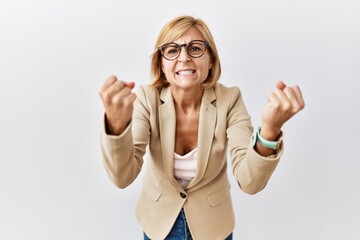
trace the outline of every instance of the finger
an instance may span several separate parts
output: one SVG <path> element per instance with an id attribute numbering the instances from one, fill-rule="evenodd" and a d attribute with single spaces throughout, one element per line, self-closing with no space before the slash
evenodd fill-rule
<path id="1" fill-rule="evenodd" d="M 128 95 L 124 96 L 117 95 L 112 98 L 113 103 L 118 106 L 121 106 L 126 108 L 128 107 L 132 107 L 134 102 L 136 98 L 136 96 L 135 94 L 130 92 Z"/>
<path id="2" fill-rule="evenodd" d="M 100 93 L 101 98 L 106 102 L 110 102 L 114 100 L 112 98 L 117 94 L 123 89 L 125 85 L 124 84 L 121 80 L 117 80 L 114 82 L 105 89 L 103 89 Z"/>
<path id="3" fill-rule="evenodd" d="M 115 82 L 117 81 L 117 77 L 115 75 L 111 75 L 111 76 L 107 78 L 101 88 L 101 91 L 104 91 L 106 89 Z"/>
<path id="4" fill-rule="evenodd" d="M 283 81 L 279 80 L 276 85 L 276 89 L 277 88 L 281 90 L 283 90 L 286 86 L 286 85 Z"/>
<path id="5" fill-rule="evenodd" d="M 132 92 L 131 88 L 127 87 L 124 86 L 121 90 L 118 91 L 114 94 L 118 97 L 123 98 L 131 94 L 131 90 Z"/>
<path id="6" fill-rule="evenodd" d="M 280 104 L 281 100 L 280 99 L 275 92 L 271 92 L 268 96 L 268 104 L 270 104 L 273 108 L 277 108 Z"/>
<path id="7" fill-rule="evenodd" d="M 115 91 L 117 92 L 121 90 L 125 87 L 125 82 L 121 80 L 118 80 L 115 82 L 110 86 L 109 85 L 109 89 L 113 90 L 111 91 Z"/>
<path id="8" fill-rule="evenodd" d="M 292 108 L 292 103 L 290 99 L 288 97 L 283 90 L 277 89 L 274 92 L 277 97 L 279 100 L 279 105 L 278 107 L 283 111 L 287 111 Z M 287 86 L 285 89 L 288 88 Z"/>
<path id="9" fill-rule="evenodd" d="M 274 90 L 274 92 L 277 97 L 281 102 L 286 101 L 288 101 L 288 97 L 285 93 L 285 91 L 278 88 Z M 285 89 L 288 88 L 287 86 Z"/>
<path id="10" fill-rule="evenodd" d="M 117 86 L 119 83 L 119 81 L 116 76 L 112 75 L 113 76 L 108 77 L 105 81 L 103 85 L 99 91 L 99 96 L 100 94 L 101 98 L 106 99 L 111 97 L 119 86 Z"/>
<path id="11" fill-rule="evenodd" d="M 294 88 L 290 87 L 286 87 L 283 92 L 284 92 L 289 101 L 291 105 L 291 108 L 293 112 L 296 112 L 301 108 L 299 100 L 294 90 Z"/>
<path id="12" fill-rule="evenodd" d="M 302 106 L 303 109 L 305 105 L 305 104 L 302 94 L 301 90 L 299 86 L 295 85 L 294 88 L 294 92 L 299 102 Z"/>
<path id="13" fill-rule="evenodd" d="M 127 96 L 127 100 L 131 103 L 133 103 L 136 99 L 136 94 L 135 93 L 131 93 Z"/>
<path id="14" fill-rule="evenodd" d="M 288 98 L 291 103 L 291 107 L 293 112 L 295 113 L 302 109 L 304 107 L 304 103 L 302 98 L 300 89 L 297 87 L 286 87 L 284 90 L 284 92 Z"/>
<path id="15" fill-rule="evenodd" d="M 283 92 L 288 99 L 292 101 L 297 101 L 297 97 L 295 93 L 293 88 L 291 87 L 286 87 L 283 91 Z"/>
<path id="16" fill-rule="evenodd" d="M 125 88 L 132 89 L 134 88 L 135 84 L 134 82 L 127 82 L 119 80 L 116 81 L 111 85 L 109 87 L 110 92 L 115 94 Z"/>

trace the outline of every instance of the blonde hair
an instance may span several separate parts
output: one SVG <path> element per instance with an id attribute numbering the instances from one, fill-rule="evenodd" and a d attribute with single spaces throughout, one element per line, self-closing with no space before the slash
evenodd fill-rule
<path id="1" fill-rule="evenodd" d="M 221 68 L 220 61 L 216 47 L 215 42 L 209 29 L 205 23 L 201 19 L 197 19 L 191 16 L 180 16 L 175 18 L 169 22 L 164 26 L 160 32 L 156 42 L 154 52 L 151 57 L 151 75 L 153 79 L 151 86 L 155 87 L 159 89 L 169 86 L 169 84 L 162 70 L 162 56 L 159 50 L 158 52 L 158 47 L 166 43 L 172 42 L 179 37 L 188 30 L 193 27 L 197 29 L 203 36 L 205 40 L 209 43 L 207 50 L 209 51 L 212 66 L 209 70 L 208 78 L 206 80 L 202 85 L 204 89 L 211 88 L 219 80 L 221 73 Z"/>

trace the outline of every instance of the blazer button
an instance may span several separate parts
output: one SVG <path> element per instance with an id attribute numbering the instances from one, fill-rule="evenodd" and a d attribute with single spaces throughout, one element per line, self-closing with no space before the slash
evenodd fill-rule
<path id="1" fill-rule="evenodd" d="M 180 196 L 183 198 L 186 198 L 188 196 L 182 192 L 180 192 Z"/>

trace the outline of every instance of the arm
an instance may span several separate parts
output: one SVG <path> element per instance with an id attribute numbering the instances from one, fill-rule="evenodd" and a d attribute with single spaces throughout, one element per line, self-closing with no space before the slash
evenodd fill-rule
<path id="1" fill-rule="evenodd" d="M 232 158 L 232 166 L 234 175 L 237 180 L 239 185 L 243 191 L 252 194 L 256 193 L 263 189 L 266 185 L 278 163 L 283 151 L 283 145 L 276 151 L 265 147 L 258 143 L 253 147 L 249 142 L 253 131 L 248 113 L 242 100 L 240 92 L 236 95 L 233 106 L 229 112 L 228 117 L 228 127 L 227 132 L 229 145 Z M 273 140 L 277 139 L 281 131 L 283 124 L 287 121 L 304 107 L 304 102 L 299 87 L 296 86 L 292 88 L 288 87 L 283 83 L 279 82 L 276 90 L 269 95 L 268 103 L 262 114 L 262 124 L 261 136 L 266 139 Z"/>
<path id="2" fill-rule="evenodd" d="M 142 159 L 136 161 L 132 134 L 131 132 L 132 124 L 131 122 L 121 135 L 117 136 L 107 134 L 104 126 L 102 130 L 100 140 L 103 162 L 105 168 L 108 175 L 110 179 L 113 184 L 120 188 L 124 188 L 131 184 L 136 178 L 141 169 L 142 163 Z"/>
<path id="3" fill-rule="evenodd" d="M 253 130 L 252 124 L 248 113 L 241 97 L 241 93 L 236 87 L 231 96 L 232 96 L 231 106 L 228 113 L 227 120 L 227 136 L 231 159 L 233 173 L 237 181 L 240 188 L 245 192 L 249 194 L 254 194 L 262 190 L 266 185 L 278 163 L 282 152 L 282 148 L 279 150 L 277 155 L 273 157 L 263 157 L 256 152 L 251 143 L 251 137 Z"/>
<path id="4" fill-rule="evenodd" d="M 140 99 L 143 99 L 142 95 L 132 102 L 132 97 L 136 95 L 131 92 L 131 88 L 125 85 L 128 84 L 115 79 L 114 84 L 119 84 L 123 86 L 122 88 L 118 86 L 112 86 L 112 89 L 103 89 L 109 79 L 105 83 L 100 93 L 104 103 L 105 109 L 105 117 L 100 141 L 104 165 L 110 179 L 114 184 L 120 188 L 124 188 L 131 184 L 137 177 L 141 169 L 143 162 L 143 158 L 149 137 L 148 112 L 140 101 Z M 124 92 L 120 92 L 124 88 L 129 88 Z M 109 106 L 105 104 L 112 104 L 117 106 Z M 115 92 L 114 88 L 119 90 Z M 105 99 L 110 97 L 113 99 Z"/>
<path id="5" fill-rule="evenodd" d="M 262 112 L 262 125 L 260 134 L 264 139 L 268 140 L 273 141 L 277 140 L 280 134 L 282 126 L 291 118 L 301 110 L 303 109 L 305 105 L 300 88 L 297 86 L 290 87 L 281 81 L 279 81 L 276 86 L 275 90 L 269 94 L 268 98 L 268 102 L 266 106 Z M 269 156 L 275 154 L 275 150 L 262 146 L 258 141 L 255 146 L 255 151 L 263 156 Z"/>

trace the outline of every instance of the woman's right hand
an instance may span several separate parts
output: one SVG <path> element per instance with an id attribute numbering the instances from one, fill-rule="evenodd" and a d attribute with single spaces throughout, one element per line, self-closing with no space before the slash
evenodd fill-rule
<path id="1" fill-rule="evenodd" d="M 133 107 L 136 96 L 131 90 L 134 88 L 135 84 L 134 82 L 126 82 L 118 80 L 116 76 L 109 76 L 106 80 L 100 90 L 99 94 L 102 100 L 105 110 L 106 132 L 111 135 L 120 135 L 126 128 L 132 118 L 133 111 Z"/>

